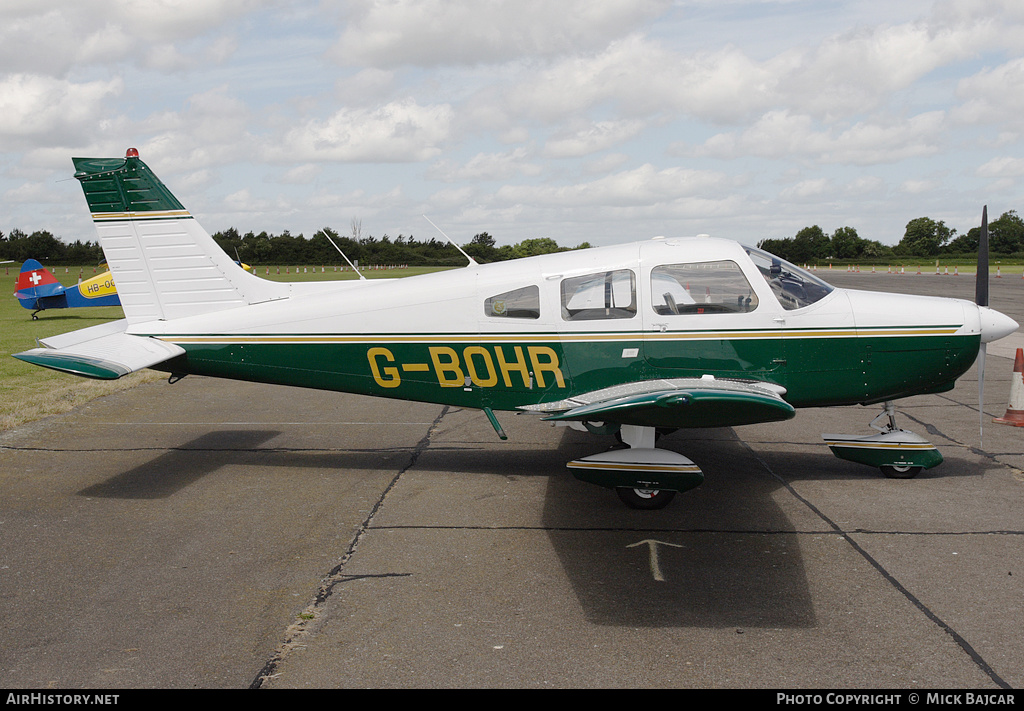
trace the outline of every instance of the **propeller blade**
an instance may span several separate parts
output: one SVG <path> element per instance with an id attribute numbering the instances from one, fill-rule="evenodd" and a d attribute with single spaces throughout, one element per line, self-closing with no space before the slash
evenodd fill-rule
<path id="1" fill-rule="evenodd" d="M 987 212 L 987 206 L 983 206 L 983 211 L 978 251 L 978 262 L 976 282 L 976 305 L 981 306 L 989 306 L 989 242 Z"/>
<path id="2" fill-rule="evenodd" d="M 987 344 L 981 342 L 979 351 L 978 362 L 979 392 L 979 449 L 983 450 L 983 426 L 985 417 L 984 412 L 984 383 L 985 363 Z"/>
<path id="3" fill-rule="evenodd" d="M 976 303 L 979 307 L 988 306 L 989 300 L 989 242 L 987 212 L 987 206 L 983 206 L 982 220 L 979 240 L 977 273 L 976 280 Z M 983 450 L 984 396 L 984 376 L 987 345 L 984 341 L 980 345 L 978 360 L 979 406 L 979 447 Z"/>

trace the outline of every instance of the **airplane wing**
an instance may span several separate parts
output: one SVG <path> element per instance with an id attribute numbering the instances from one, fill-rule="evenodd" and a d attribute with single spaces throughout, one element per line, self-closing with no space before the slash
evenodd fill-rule
<path id="1" fill-rule="evenodd" d="M 131 372 L 155 365 L 185 353 L 182 347 L 151 338 L 126 334 L 127 320 L 121 320 L 103 324 L 40 340 L 41 347 L 12 355 L 23 361 L 60 371 L 89 378 L 110 380 L 119 378 Z"/>
<path id="2" fill-rule="evenodd" d="M 641 381 L 595 391 L 556 402 L 523 406 L 518 409 L 548 414 L 545 420 L 567 420 L 616 423 L 643 426 L 682 428 L 733 426 L 790 419 L 795 416 L 795 408 L 782 398 L 785 389 L 774 384 L 757 381 L 725 380 L 706 376 L 699 379 L 694 378 Z"/>

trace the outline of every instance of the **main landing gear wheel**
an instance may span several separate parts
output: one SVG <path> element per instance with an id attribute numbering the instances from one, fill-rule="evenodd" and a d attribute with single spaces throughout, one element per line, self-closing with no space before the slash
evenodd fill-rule
<path id="1" fill-rule="evenodd" d="M 901 465 L 884 465 L 879 467 L 881 471 L 887 478 L 898 479 L 909 479 L 913 478 L 922 471 L 923 466 Z"/>
<path id="2" fill-rule="evenodd" d="M 616 492 L 623 503 L 632 508 L 636 509 L 651 510 L 660 509 L 668 505 L 677 493 L 672 490 L 644 489 L 638 488 L 617 487 Z"/>

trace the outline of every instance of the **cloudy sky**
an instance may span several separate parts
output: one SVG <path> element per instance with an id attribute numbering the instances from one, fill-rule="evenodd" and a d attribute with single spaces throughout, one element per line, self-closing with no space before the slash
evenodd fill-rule
<path id="1" fill-rule="evenodd" d="M 707 233 L 753 244 L 764 237 L 789 237 L 806 225 L 856 228 L 861 237 L 896 244 L 910 219 L 927 215 L 963 232 L 979 222 L 982 203 L 995 215 L 1024 208 L 1024 2 L 1015 0 L 337 0 L 3 0 L 0 11 L 0 231 L 46 229 L 68 241 L 96 238 L 71 165 L 71 156 L 116 157 L 132 146 L 210 232 L 229 228 L 310 235 L 325 225 L 347 234 L 357 219 L 364 235 L 438 237 L 423 214 L 461 243 L 486 230 L 501 244 L 548 236 L 564 245 L 617 243 L 656 236 Z"/>

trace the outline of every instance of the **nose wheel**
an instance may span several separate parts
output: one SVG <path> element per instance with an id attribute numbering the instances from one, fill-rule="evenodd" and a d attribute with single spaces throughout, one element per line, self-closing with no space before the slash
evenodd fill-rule
<path id="1" fill-rule="evenodd" d="M 648 489 L 621 487 L 616 487 L 616 493 L 622 502 L 631 508 L 645 510 L 654 510 L 663 508 L 669 504 L 674 498 L 676 491 L 670 490 Z"/>
<path id="2" fill-rule="evenodd" d="M 892 479 L 909 479 L 913 478 L 923 470 L 923 466 L 899 465 L 884 465 L 879 467 L 883 475 Z"/>

